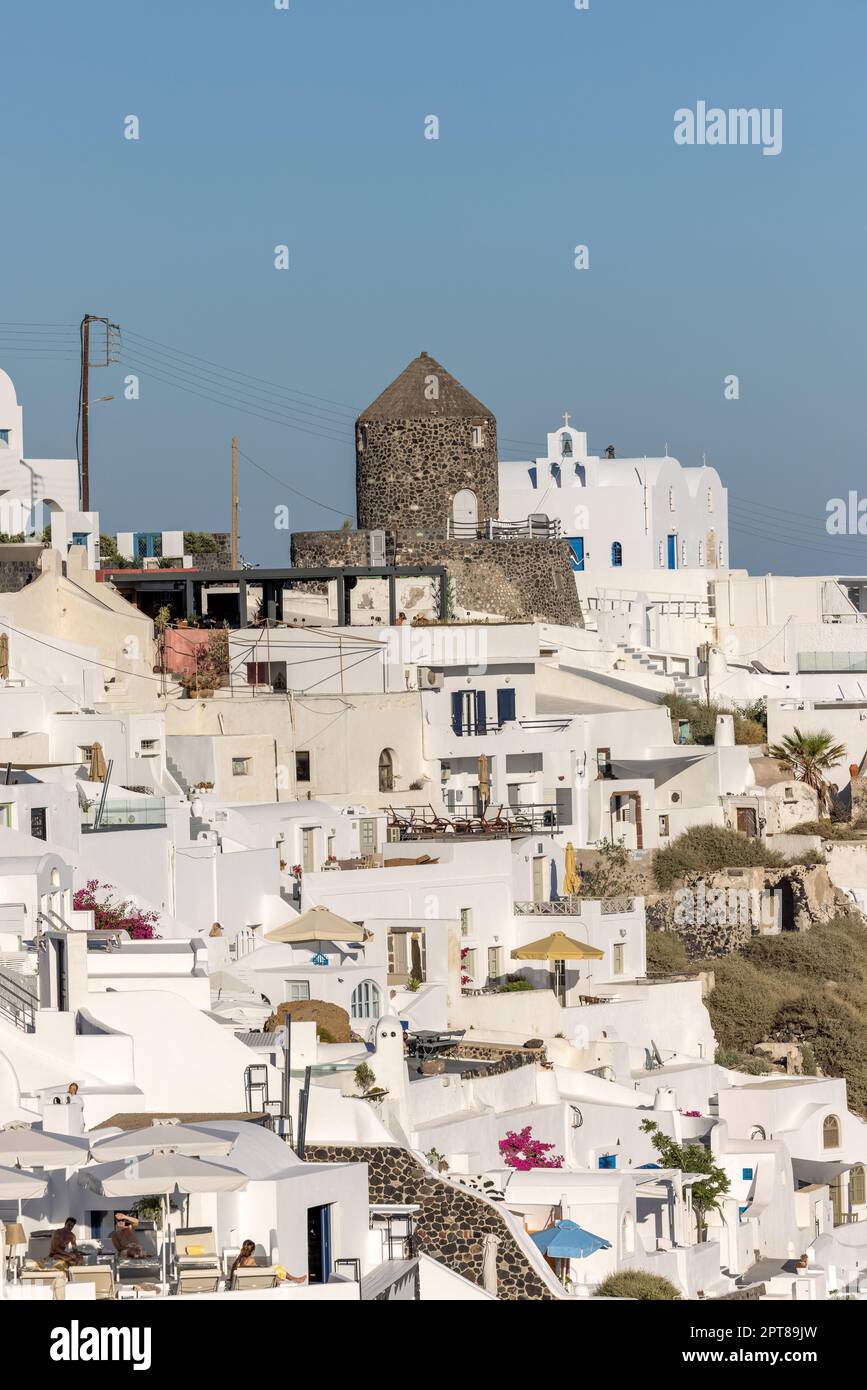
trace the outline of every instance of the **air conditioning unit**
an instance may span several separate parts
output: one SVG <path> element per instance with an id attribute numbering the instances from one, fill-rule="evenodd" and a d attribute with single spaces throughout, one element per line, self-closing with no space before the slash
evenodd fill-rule
<path id="1" fill-rule="evenodd" d="M 443 673 L 427 667 L 418 667 L 418 673 L 419 689 L 443 690 L 444 678 Z"/>

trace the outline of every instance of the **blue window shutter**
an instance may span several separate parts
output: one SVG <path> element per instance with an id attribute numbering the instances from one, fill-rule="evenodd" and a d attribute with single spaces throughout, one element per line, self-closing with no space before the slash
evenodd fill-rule
<path id="1" fill-rule="evenodd" d="M 476 728 L 478 732 L 484 733 L 486 722 L 486 692 L 479 690 L 476 694 Z"/>
<path id="2" fill-rule="evenodd" d="M 499 724 L 515 720 L 516 709 L 515 704 L 515 690 L 511 688 L 503 688 L 497 690 L 497 715 Z"/>
<path id="3" fill-rule="evenodd" d="M 451 697 L 452 705 L 452 728 L 456 736 L 460 736 L 462 732 L 462 694 L 458 692 L 453 692 Z"/>

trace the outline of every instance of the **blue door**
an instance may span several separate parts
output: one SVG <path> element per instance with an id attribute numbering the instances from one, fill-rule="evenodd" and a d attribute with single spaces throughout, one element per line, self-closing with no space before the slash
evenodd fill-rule
<path id="1" fill-rule="evenodd" d="M 676 534 L 669 534 L 667 539 L 668 543 L 667 555 L 668 561 L 668 570 L 675 570 L 677 567 L 677 538 Z"/>
<path id="2" fill-rule="evenodd" d="M 572 552 L 572 567 L 573 571 L 584 571 L 584 537 L 573 537 L 568 540 L 569 545 Z"/>
<path id="3" fill-rule="evenodd" d="M 308 1208 L 308 1284 L 327 1283 L 332 1270 L 331 1229 L 331 1213 L 329 1204 Z"/>
<path id="4" fill-rule="evenodd" d="M 606 1155 L 600 1155 L 598 1159 L 598 1169 L 615 1169 L 617 1165 L 617 1158 L 616 1154 L 608 1154 Z"/>

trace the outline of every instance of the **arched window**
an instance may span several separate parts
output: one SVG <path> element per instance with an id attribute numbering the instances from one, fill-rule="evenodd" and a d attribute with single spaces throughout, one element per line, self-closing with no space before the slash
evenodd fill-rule
<path id="1" fill-rule="evenodd" d="M 676 508 L 674 488 L 669 488 L 668 496 L 669 508 L 670 512 L 674 512 Z"/>
<path id="2" fill-rule="evenodd" d="M 826 1149 L 836 1148 L 840 1146 L 840 1122 L 838 1117 L 834 1115 L 829 1115 L 825 1117 L 823 1124 L 823 1147 Z"/>
<path id="3" fill-rule="evenodd" d="M 765 1141 L 767 1136 L 765 1130 L 762 1126 L 756 1126 L 751 1130 L 750 1137 L 751 1141 Z"/>
<path id="4" fill-rule="evenodd" d="M 712 488 L 709 487 L 707 490 L 707 511 L 712 513 L 713 509 L 713 493 Z"/>
<path id="5" fill-rule="evenodd" d="M 618 541 L 613 541 L 611 548 L 611 563 L 612 567 L 622 567 L 622 543 Z"/>
<path id="6" fill-rule="evenodd" d="M 353 992 L 351 998 L 351 1018 L 356 1020 L 371 1019 L 379 1019 L 381 1012 L 381 991 L 375 982 L 370 979 L 359 984 Z"/>
<path id="7" fill-rule="evenodd" d="M 394 756 L 391 749 L 384 748 L 379 755 L 378 772 L 379 792 L 390 792 L 394 790 Z"/>
<path id="8" fill-rule="evenodd" d="M 571 435 L 564 432 L 561 436 L 561 457 L 572 457 L 573 452 Z"/>
<path id="9" fill-rule="evenodd" d="M 850 1196 L 850 1205 L 864 1205 L 867 1200 L 867 1184 L 865 1184 L 865 1169 L 863 1164 L 857 1164 L 851 1169 L 849 1182 Z"/>
<path id="10" fill-rule="evenodd" d="M 704 542 L 700 540 L 698 543 L 698 563 L 699 567 L 704 567 Z"/>

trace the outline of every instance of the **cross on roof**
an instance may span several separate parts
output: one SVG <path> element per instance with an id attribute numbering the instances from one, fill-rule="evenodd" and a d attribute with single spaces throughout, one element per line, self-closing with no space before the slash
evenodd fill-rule
<path id="1" fill-rule="evenodd" d="M 570 422 L 571 416 L 568 411 L 564 413 L 564 423 L 567 428 Z"/>

